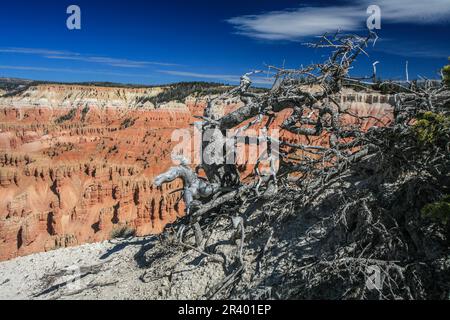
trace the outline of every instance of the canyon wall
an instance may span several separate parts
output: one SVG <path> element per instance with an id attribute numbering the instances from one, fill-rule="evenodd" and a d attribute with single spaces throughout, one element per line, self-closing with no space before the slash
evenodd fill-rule
<path id="1" fill-rule="evenodd" d="M 19 94 L 0 97 L 0 261 L 37 252 L 109 239 L 114 232 L 124 227 L 135 230 L 138 236 L 158 233 L 185 213 L 181 190 L 183 184 L 178 180 L 158 188 L 152 184 L 153 178 L 171 166 L 171 152 L 176 142 L 171 141 L 172 132 L 178 128 L 190 128 L 192 123 L 199 120 L 193 116 L 201 115 L 206 104 L 204 99 L 187 98 L 185 103 L 168 102 L 156 107 L 147 99 L 163 92 L 165 88 L 136 88 L 87 87 L 76 85 L 40 85 L 31 87 Z M 343 103 L 356 114 L 383 116 L 388 122 L 392 110 L 388 98 L 377 94 L 363 95 L 347 91 L 341 98 Z M 231 100 L 220 106 L 223 115 L 239 107 L 239 102 Z M 287 110 L 277 117 L 271 126 L 278 126 L 291 112 Z M 294 143 L 302 142 L 288 133 L 281 132 L 282 139 Z M 357 123 L 365 128 L 378 124 L 369 119 L 363 123 Z M 327 141 L 321 136 L 316 143 L 323 144 Z M 243 167 L 243 172 L 250 174 L 250 167 Z M 348 117 L 347 122 L 352 123 L 352 119 Z"/>
<path id="2" fill-rule="evenodd" d="M 190 110 L 184 103 L 166 103 L 157 108 L 148 102 L 140 102 L 163 91 L 163 88 L 139 89 L 110 88 L 55 85 L 41 85 L 33 87 L 18 95 L 0 98 L 0 260 L 41 251 L 109 239 L 114 230 L 126 227 L 135 230 L 138 236 L 161 232 L 166 224 L 174 221 L 185 212 L 180 190 L 182 186 L 180 180 L 157 188 L 152 184 L 153 177 L 172 165 L 170 154 L 172 148 L 171 135 L 174 129 L 187 127 L 194 121 L 193 114 L 200 112 L 205 107 L 190 103 Z"/>

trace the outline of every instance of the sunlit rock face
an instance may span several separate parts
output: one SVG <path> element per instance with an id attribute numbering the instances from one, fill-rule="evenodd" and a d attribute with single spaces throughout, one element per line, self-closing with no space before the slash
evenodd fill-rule
<path id="1" fill-rule="evenodd" d="M 113 231 L 124 226 L 135 230 L 138 236 L 159 233 L 168 225 L 184 214 L 184 204 L 182 200 L 182 183 L 178 180 L 158 188 L 153 185 L 153 178 L 172 166 L 171 151 L 178 142 L 171 139 L 173 131 L 180 128 L 192 129 L 191 123 L 199 120 L 193 116 L 201 115 L 206 105 L 205 99 L 188 98 L 183 102 L 167 102 L 156 107 L 146 99 L 163 92 L 165 88 L 127 88 L 93 87 L 74 85 L 40 85 L 31 87 L 17 95 L 0 97 L 0 260 L 7 260 L 18 256 L 109 239 Z M 392 111 L 387 97 L 374 94 L 361 95 L 346 91 L 341 98 L 344 105 L 360 115 L 382 116 L 388 122 Z M 239 100 L 229 100 L 218 106 L 218 112 L 224 114 L 240 106 Z M 287 110 L 276 117 L 271 126 L 275 128 L 290 114 Z M 299 138 L 281 131 L 281 139 L 299 144 Z M 361 123 L 353 123 L 366 129 L 376 124 L 369 118 Z M 252 168 L 250 164 L 241 167 L 243 175 L 251 175 Z M 317 137 L 313 143 L 326 144 L 326 137 Z M 347 116 L 344 120 L 350 123 L 357 120 Z"/>
<path id="2" fill-rule="evenodd" d="M 188 127 L 194 119 L 188 105 L 174 102 L 165 103 L 157 107 L 144 99 L 162 92 L 162 88 L 143 89 L 90 87 L 57 85 L 34 86 L 16 96 L 0 98 L 0 260 L 10 259 L 17 256 L 108 239 L 114 229 L 125 225 L 136 230 L 137 236 L 161 232 L 166 224 L 174 221 L 184 213 L 184 205 L 181 199 L 181 181 L 175 181 L 160 188 L 153 187 L 152 178 L 172 165 L 170 154 L 173 146 L 171 135 L 174 129 Z M 190 103 L 192 111 L 203 110 L 203 106 Z"/>

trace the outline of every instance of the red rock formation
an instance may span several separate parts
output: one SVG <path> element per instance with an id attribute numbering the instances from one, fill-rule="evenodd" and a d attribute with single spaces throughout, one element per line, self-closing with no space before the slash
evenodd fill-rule
<path id="1" fill-rule="evenodd" d="M 173 222 L 184 213 L 181 190 L 182 182 L 178 180 L 158 188 L 152 185 L 152 178 L 171 167 L 171 151 L 176 142 L 171 141 L 172 131 L 177 128 L 187 128 L 197 119 L 192 116 L 202 114 L 206 103 L 187 98 L 186 104 L 170 103 L 157 109 L 148 104 L 141 105 L 137 102 L 143 96 L 154 95 L 163 89 L 127 89 L 53 85 L 33 87 L 16 98 L 0 98 L 0 261 L 36 252 L 108 239 L 114 229 L 125 225 L 136 230 L 138 236 L 161 232 L 167 223 Z M 377 107 L 372 103 L 373 95 L 345 103 L 358 112 L 378 115 L 388 109 L 387 103 Z M 222 112 L 226 113 L 238 106 L 237 102 L 230 101 L 223 106 Z M 278 125 L 290 112 L 286 111 L 278 116 L 274 125 Z M 296 143 L 296 137 L 283 133 L 282 138 Z M 374 124 L 368 121 L 362 125 L 367 127 Z M 348 94 L 343 99 L 354 99 Z M 385 98 L 376 96 L 377 100 Z"/>
<path id="2" fill-rule="evenodd" d="M 184 211 L 180 189 L 182 185 L 179 180 L 158 189 L 152 185 L 153 177 L 171 166 L 172 132 L 175 128 L 188 127 L 194 120 L 190 111 L 184 104 L 170 103 L 156 109 L 150 104 L 139 105 L 138 101 L 144 96 L 151 96 L 163 89 L 125 89 L 51 85 L 30 88 L 27 93 L 11 98 L 0 98 L 0 260 L 61 247 L 108 239 L 113 229 L 126 225 L 136 230 L 138 236 L 161 232 L 166 224 L 175 221 Z M 203 110 L 194 103 L 191 108 Z"/>

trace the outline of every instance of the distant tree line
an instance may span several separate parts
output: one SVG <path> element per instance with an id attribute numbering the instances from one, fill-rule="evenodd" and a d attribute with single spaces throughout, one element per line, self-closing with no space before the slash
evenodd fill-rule
<path id="1" fill-rule="evenodd" d="M 217 83 L 199 82 L 182 82 L 171 85 L 168 89 L 153 97 L 144 97 L 140 99 L 140 103 L 150 102 L 156 105 L 166 102 L 172 101 L 183 102 L 189 96 L 199 96 L 221 94 L 226 92 L 231 88 L 222 84 Z"/>

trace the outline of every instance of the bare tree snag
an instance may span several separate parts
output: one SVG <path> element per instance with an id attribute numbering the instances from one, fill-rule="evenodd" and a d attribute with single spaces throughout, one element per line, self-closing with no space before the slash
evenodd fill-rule
<path id="1" fill-rule="evenodd" d="M 279 153 L 266 153 L 270 165 L 269 174 L 262 174 L 259 169 L 260 158 L 256 163 L 253 181 L 243 181 L 236 163 L 226 163 L 227 153 L 223 150 L 223 159 L 215 163 L 201 163 L 208 180 L 200 179 L 185 162 L 154 179 L 157 186 L 181 177 L 184 183 L 184 196 L 190 221 L 188 225 L 194 228 L 197 246 L 201 247 L 203 240 L 202 225 L 209 223 L 213 233 L 215 225 L 209 219 L 205 219 L 209 213 L 217 212 L 230 218 L 235 229 L 241 233 L 235 270 L 210 294 L 211 298 L 233 285 L 245 269 L 243 257 L 246 234 L 245 218 L 226 206 L 237 208 L 243 204 L 262 203 L 289 205 L 296 208 L 306 208 L 316 201 L 326 190 L 339 194 L 342 190 L 334 189 L 350 171 L 360 166 L 370 172 L 383 171 L 381 175 L 401 175 L 403 166 L 413 167 L 418 172 L 426 172 L 448 182 L 441 174 L 450 167 L 448 133 L 443 133 L 444 145 L 431 146 L 426 161 L 418 157 L 417 141 L 414 140 L 413 124 L 418 115 L 430 112 L 448 116 L 450 104 L 450 92 L 448 86 L 426 80 L 421 85 L 410 81 L 406 84 L 389 82 L 377 83 L 376 78 L 378 60 L 374 62 L 372 76 L 360 78 L 351 77 L 349 73 L 355 60 L 360 56 L 367 56 L 366 47 L 378 39 L 374 32 L 365 37 L 337 34 L 321 36 L 317 43 L 307 44 L 313 48 L 323 48 L 332 52 L 324 62 L 295 69 L 288 69 L 268 66 L 274 78 L 272 89 L 262 92 L 252 90 L 252 75 L 261 71 L 250 72 L 242 76 L 240 85 L 226 93 L 209 101 L 199 126 L 204 134 L 208 130 L 217 130 L 220 134 L 203 143 L 204 148 L 217 142 L 218 149 L 225 145 L 222 140 L 228 129 L 237 129 L 238 134 L 253 126 L 260 125 L 265 117 L 269 119 L 262 127 L 266 133 L 274 117 L 283 110 L 290 109 L 291 113 L 278 129 L 288 132 L 302 142 L 277 141 L 266 136 L 267 143 L 280 145 Z M 366 252 L 372 244 L 368 238 L 373 234 L 386 241 L 388 247 L 407 246 L 400 239 L 390 236 L 396 226 L 387 226 L 386 218 L 375 212 L 369 205 L 371 198 L 353 199 L 354 195 L 347 195 L 350 199 L 341 212 L 337 212 L 319 223 L 332 226 L 331 230 L 341 227 L 350 228 L 351 222 L 359 227 L 345 235 L 355 241 L 345 248 L 337 246 L 334 257 L 319 257 L 312 263 L 309 259 L 299 270 L 307 280 L 303 286 L 306 291 L 316 284 L 323 283 L 325 271 L 328 277 L 340 277 L 344 273 L 350 273 L 350 282 L 358 282 L 368 264 L 378 265 L 389 278 L 389 295 L 396 298 L 400 293 L 407 298 L 421 295 L 412 289 L 420 290 L 419 285 L 406 284 L 408 266 L 403 266 L 395 262 L 366 256 Z M 393 105 L 392 121 L 367 115 L 357 115 L 343 106 L 340 97 L 344 88 L 371 90 L 390 87 L 394 92 L 392 98 L 387 101 Z M 215 113 L 215 104 L 229 98 L 238 98 L 243 104 L 231 113 L 221 116 Z M 367 295 L 365 287 L 358 287 L 353 295 L 364 299 Z M 368 119 L 377 124 L 368 129 L 363 129 L 359 124 Z M 356 204 L 362 206 L 355 219 L 348 214 Z M 313 138 L 323 138 L 326 142 L 320 145 L 311 142 Z M 263 226 L 270 230 L 270 240 L 276 232 L 271 224 Z M 389 250 L 384 247 L 376 251 L 381 256 Z M 289 203 L 277 202 L 277 197 L 281 199 L 294 199 Z M 354 119 L 356 124 L 345 124 L 344 119 Z M 389 159 L 389 167 L 380 169 Z M 380 299 L 388 293 L 380 291 Z M 399 283 L 403 283 L 402 289 L 397 288 Z"/>

